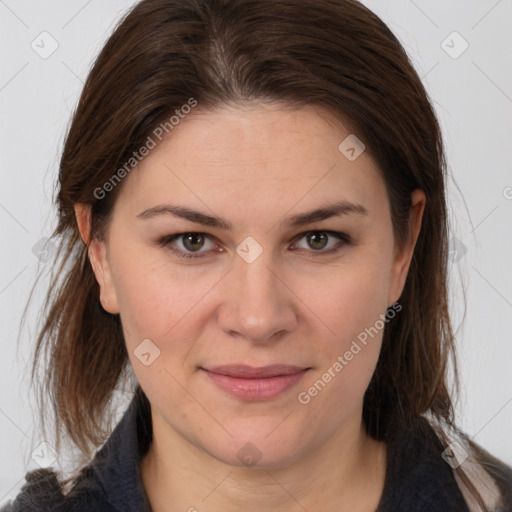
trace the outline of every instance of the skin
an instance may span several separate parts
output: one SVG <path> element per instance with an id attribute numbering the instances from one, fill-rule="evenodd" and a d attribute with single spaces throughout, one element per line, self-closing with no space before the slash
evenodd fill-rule
<path id="1" fill-rule="evenodd" d="M 143 482 L 153 510 L 214 511 L 374 511 L 383 492 L 387 447 L 366 435 L 362 422 L 362 401 L 379 357 L 382 329 L 304 406 L 296 396 L 311 387 L 348 350 L 358 334 L 371 327 L 401 296 L 426 202 L 421 190 L 412 193 L 409 239 L 400 249 L 394 243 L 388 198 L 379 170 L 367 151 L 351 162 L 337 148 L 351 131 L 320 110 L 308 107 L 293 111 L 278 104 L 257 104 L 190 113 L 124 180 L 104 242 L 93 239 L 89 246 L 89 257 L 101 290 L 101 302 L 107 311 L 121 316 L 129 356 L 137 378 L 151 403 L 154 441 L 140 468 Z M 311 368 L 297 385 L 274 398 L 261 401 L 242 401 L 217 388 L 199 368 L 237 362 L 259 367 L 280 362 Z M 180 204 L 232 222 L 232 232 L 164 214 L 145 220 L 136 216 L 144 210 L 165 203 Z M 362 204 L 369 214 L 352 213 L 318 221 L 294 229 L 286 226 L 284 218 L 342 200 Z M 208 233 L 203 245 L 185 245 L 183 237 L 163 248 L 156 241 L 164 236 L 186 232 Z M 143 339 L 150 339 L 160 349 L 160 356 L 146 367 L 133 353 Z M 264 252 L 250 264 L 235 251 L 248 235 L 255 239 Z M 337 231 L 349 235 L 353 243 L 344 244 L 333 234 L 324 247 L 308 243 L 307 232 Z M 236 455 L 249 441 L 256 447 L 261 458 L 253 466 L 245 466 Z M 76 213 L 83 240 L 89 239 L 90 209 L 78 203 Z M 170 252 L 169 245 L 185 252 L 199 246 L 204 257 L 187 259 Z M 338 245 L 340 251 L 329 255 L 320 253 Z"/>

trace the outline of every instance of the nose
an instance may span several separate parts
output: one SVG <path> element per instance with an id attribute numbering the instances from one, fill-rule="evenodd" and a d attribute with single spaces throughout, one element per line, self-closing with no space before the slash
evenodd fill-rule
<path id="1" fill-rule="evenodd" d="M 248 339 L 254 343 L 264 343 L 273 341 L 286 332 L 291 332 L 297 326 L 297 305 L 299 301 L 276 270 L 272 269 L 262 255 L 250 264 L 239 257 L 235 264 L 235 268 L 228 274 L 224 299 L 220 308 L 218 319 L 219 325 L 227 334 Z"/>

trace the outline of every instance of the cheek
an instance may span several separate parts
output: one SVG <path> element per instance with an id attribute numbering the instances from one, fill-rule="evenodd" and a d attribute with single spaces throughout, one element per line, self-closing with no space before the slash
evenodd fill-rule
<path id="1" fill-rule="evenodd" d="M 311 404 L 312 408 L 333 408 L 333 417 L 342 416 L 359 404 L 370 381 L 378 360 L 383 333 L 386 325 L 387 291 L 389 272 L 379 259 L 368 258 L 357 265 L 347 265 L 331 273 L 329 279 L 324 281 L 324 293 L 320 293 L 321 287 L 315 287 L 308 301 L 321 319 L 325 327 L 325 336 L 316 337 L 315 349 L 318 363 L 314 373 L 300 391 L 305 393 L 299 401 L 303 404 Z"/>
<path id="2" fill-rule="evenodd" d="M 162 253 L 155 255 L 143 250 L 138 253 L 120 250 L 116 256 L 113 274 L 115 287 L 123 324 L 131 338 L 130 343 L 136 343 L 138 339 L 148 338 L 162 341 L 171 334 L 182 330 L 188 319 L 198 313 L 196 307 L 204 300 L 221 276 L 219 272 L 198 272 L 197 267 L 171 265 L 162 248 Z"/>
<path id="3" fill-rule="evenodd" d="M 202 321 L 199 316 L 205 314 L 209 292 L 218 280 L 218 276 L 192 274 L 192 268 L 181 268 L 178 273 L 163 257 L 159 262 L 152 256 L 125 253 L 117 255 L 114 278 L 128 354 L 138 381 L 147 394 L 152 397 L 161 396 L 162 400 L 169 401 L 170 395 L 175 403 L 187 403 L 188 397 L 178 383 L 183 380 L 184 364 L 199 335 Z M 144 354 L 150 354 L 144 361 Z"/>
<path id="4" fill-rule="evenodd" d="M 340 424 L 347 420 L 362 403 L 365 392 L 370 382 L 379 358 L 383 333 L 386 323 L 381 317 L 386 311 L 385 300 L 377 290 L 372 294 L 370 290 L 363 292 L 359 286 L 346 287 L 347 294 L 339 293 L 337 307 L 331 306 L 332 319 L 329 326 L 334 332 L 320 339 L 315 349 L 317 365 L 310 377 L 297 392 L 297 400 L 314 428 L 333 430 Z"/>
<path id="5" fill-rule="evenodd" d="M 308 297 L 306 302 L 323 323 L 327 336 L 321 350 L 332 354 L 333 350 L 342 351 L 350 341 L 375 324 L 381 314 L 386 312 L 387 304 L 387 296 L 389 273 L 386 266 L 381 265 L 378 261 L 372 261 L 368 258 L 363 261 L 362 257 L 360 263 L 341 266 L 332 270 L 321 279 L 317 279 L 309 284 L 308 289 L 303 288 L 301 296 Z"/>

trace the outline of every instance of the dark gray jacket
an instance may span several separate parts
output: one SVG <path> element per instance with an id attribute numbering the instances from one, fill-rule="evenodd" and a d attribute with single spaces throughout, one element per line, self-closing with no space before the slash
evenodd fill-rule
<path id="1" fill-rule="evenodd" d="M 143 394 L 135 397 L 118 425 L 90 465 L 83 470 L 70 493 L 64 497 L 55 473 L 50 470 L 37 470 L 26 475 L 26 483 L 15 500 L 3 508 L 0 512 L 30 512 L 34 511 L 77 512 L 150 512 L 151 510 L 140 476 L 139 461 L 151 443 L 151 419 L 149 405 Z M 441 456 L 443 448 L 430 426 L 423 419 L 420 427 L 405 429 L 388 442 L 388 464 L 384 492 L 377 512 L 469 512 L 468 508 L 455 479 L 451 468 Z M 482 450 L 487 466 L 503 495 L 501 503 L 493 512 L 512 512 L 512 469 Z"/>

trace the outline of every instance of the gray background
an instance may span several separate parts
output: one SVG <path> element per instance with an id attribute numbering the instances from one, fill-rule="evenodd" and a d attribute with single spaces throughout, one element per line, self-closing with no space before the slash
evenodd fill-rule
<path id="1" fill-rule="evenodd" d="M 434 102 L 444 132 L 450 172 L 449 192 L 453 235 L 451 268 L 453 319 L 458 332 L 462 388 L 458 409 L 460 426 L 477 442 L 507 463 L 512 464 L 512 274 L 510 267 L 512 248 L 512 159 L 511 155 L 512 87 L 511 59 L 512 37 L 512 0 L 386 1 L 368 0 L 363 2 L 380 15 L 405 45 Z M 0 128 L 0 225 L 1 229 L 0 302 L 1 348 L 0 373 L 0 504 L 17 495 L 26 471 L 36 466 L 30 455 L 35 448 L 51 459 L 51 449 L 45 446 L 38 428 L 28 387 L 28 363 L 37 325 L 35 315 L 42 298 L 37 296 L 18 348 L 17 343 L 21 314 L 38 269 L 45 270 L 44 258 L 36 257 L 42 238 L 51 234 L 55 215 L 50 205 L 64 134 L 90 64 L 121 14 L 134 2 L 117 0 L 54 0 L 43 2 L 23 0 L 0 0 L 0 105 L 2 122 Z M 468 307 L 464 318 L 464 288 Z M 53 54 L 46 56 L 54 44 L 59 44 Z"/>

